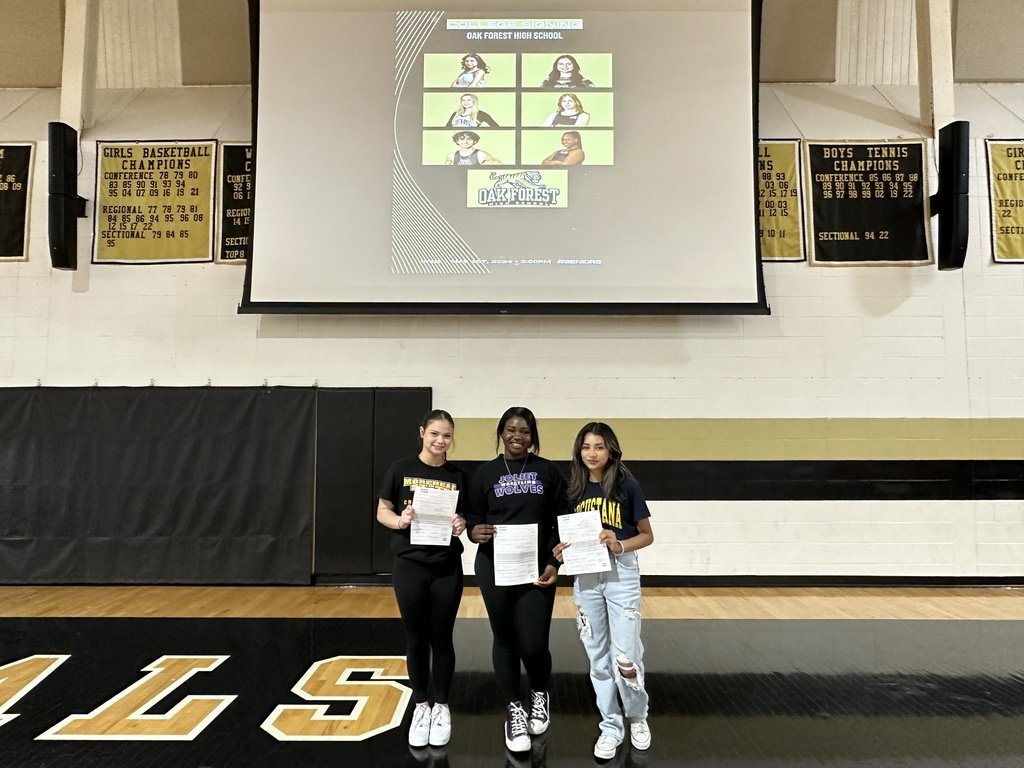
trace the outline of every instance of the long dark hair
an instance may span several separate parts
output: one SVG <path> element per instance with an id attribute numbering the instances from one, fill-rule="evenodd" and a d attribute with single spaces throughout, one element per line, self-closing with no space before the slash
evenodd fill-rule
<path id="1" fill-rule="evenodd" d="M 485 74 L 490 73 L 490 69 L 486 64 L 482 57 L 475 53 L 470 53 L 463 56 L 461 60 L 461 65 L 464 72 L 469 70 L 466 65 L 466 60 L 471 57 L 475 59 L 477 63 L 477 68 L 483 71 Z"/>
<path id="2" fill-rule="evenodd" d="M 606 423 L 594 421 L 583 426 L 575 438 L 572 451 L 570 477 L 567 494 L 571 505 L 575 506 L 583 499 L 589 479 L 589 469 L 583 462 L 581 455 L 584 440 L 588 434 L 593 434 L 603 440 L 608 450 L 609 460 L 602 477 L 601 485 L 606 499 L 621 502 L 623 498 L 622 487 L 624 481 L 633 476 L 622 460 L 622 453 L 618 439 L 611 427 Z"/>
<path id="3" fill-rule="evenodd" d="M 540 446 L 540 437 L 536 419 L 532 411 L 526 407 L 520 406 L 514 406 L 506 410 L 500 418 L 497 425 L 495 446 L 496 450 L 501 445 L 501 435 L 508 420 L 514 417 L 522 417 L 527 423 L 531 432 L 531 446 L 529 451 L 535 454 L 539 452 Z"/>
<path id="4" fill-rule="evenodd" d="M 585 79 L 581 74 L 579 64 L 574 56 L 568 54 L 564 54 L 557 57 L 553 63 L 551 72 L 542 84 L 542 87 L 555 87 L 560 81 L 560 73 L 557 66 L 560 60 L 566 59 L 572 62 L 573 66 L 573 70 L 569 79 L 569 87 L 584 87 Z"/>

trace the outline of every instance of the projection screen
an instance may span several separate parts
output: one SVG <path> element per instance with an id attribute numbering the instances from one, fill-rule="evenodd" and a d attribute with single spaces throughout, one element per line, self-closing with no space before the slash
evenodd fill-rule
<path id="1" fill-rule="evenodd" d="M 766 313 L 756 221 L 756 59 L 760 0 L 633 0 L 577 2 L 564 12 L 547 3 L 456 2 L 441 6 L 336 0 L 251 0 L 258 9 L 258 42 L 254 51 L 255 195 L 252 249 L 240 312 L 635 314 Z"/>

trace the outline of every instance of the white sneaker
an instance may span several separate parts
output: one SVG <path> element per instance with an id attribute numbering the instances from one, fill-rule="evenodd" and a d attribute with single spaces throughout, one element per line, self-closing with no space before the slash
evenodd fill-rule
<path id="1" fill-rule="evenodd" d="M 646 720 L 640 720 L 630 723 L 630 734 L 632 746 L 638 750 L 647 750 L 651 745 L 652 738 L 650 729 Z"/>
<path id="2" fill-rule="evenodd" d="M 594 756 L 600 759 L 611 759 L 615 757 L 618 748 L 622 742 L 621 738 L 616 738 L 606 733 L 602 732 L 595 744 L 594 751 Z"/>
<path id="3" fill-rule="evenodd" d="M 409 730 L 408 739 L 409 745 L 415 747 L 423 747 L 427 746 L 429 740 L 431 720 L 431 708 L 429 702 L 423 702 L 415 705 Z"/>
<path id="4" fill-rule="evenodd" d="M 430 746 L 439 747 L 447 745 L 450 739 L 451 733 L 451 724 L 450 711 L 447 704 L 438 704 L 436 702 L 431 710 L 429 724 L 429 742 Z"/>
<path id="5" fill-rule="evenodd" d="M 508 707 L 508 715 L 505 725 L 505 742 L 508 749 L 512 752 L 525 752 L 531 749 L 531 741 L 527 726 L 527 716 L 525 710 L 520 702 L 509 702 Z"/>
<path id="6" fill-rule="evenodd" d="M 528 723 L 528 731 L 530 735 L 539 735 L 545 733 L 548 728 L 550 723 L 549 712 L 549 695 L 547 692 L 535 691 L 531 691 L 531 705 Z"/>

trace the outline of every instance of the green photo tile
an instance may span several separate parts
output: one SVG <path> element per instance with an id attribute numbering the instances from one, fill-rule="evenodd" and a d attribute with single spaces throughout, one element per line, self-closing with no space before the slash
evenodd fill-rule
<path id="1" fill-rule="evenodd" d="M 569 146 L 563 143 L 563 137 L 568 133 L 579 133 L 579 148 L 582 149 L 584 158 L 581 165 L 594 166 L 602 165 L 607 166 L 614 164 L 614 131 L 605 129 L 584 129 L 577 131 L 567 131 L 560 129 L 549 128 L 522 131 L 521 136 L 522 153 L 521 164 L 525 166 L 543 165 L 545 159 L 557 160 L 560 152 L 577 147 L 570 139 Z"/>
<path id="2" fill-rule="evenodd" d="M 570 52 L 559 54 L 522 54 L 522 77 L 520 85 L 523 88 L 565 88 L 577 90 L 592 88 L 613 88 L 612 63 L 612 53 L 574 53 Z M 557 84 L 562 74 L 571 76 L 565 85 Z M 565 72 L 566 62 L 570 71 Z"/>
<path id="3" fill-rule="evenodd" d="M 497 88 L 515 88 L 517 84 L 516 53 L 496 53 L 478 54 L 467 52 L 463 53 L 429 53 L 424 55 L 424 88 L 449 88 L 461 90 Z M 477 63 L 476 72 L 466 72 L 462 61 L 471 56 Z M 482 73 L 478 79 L 477 72 Z"/>
<path id="4" fill-rule="evenodd" d="M 460 156 L 471 157 L 468 163 L 491 165 L 514 165 L 516 160 L 516 132 L 512 130 L 481 129 L 477 130 L 432 129 L 423 131 L 423 165 L 439 165 L 458 164 L 453 162 L 453 153 L 460 152 Z M 456 142 L 454 138 L 461 134 L 468 134 L 479 138 L 464 145 Z M 460 151 L 460 147 L 466 151 L 465 156 Z"/>
<path id="5" fill-rule="evenodd" d="M 551 92 L 523 92 L 522 97 L 521 117 L 523 127 L 544 127 L 549 126 L 562 127 L 566 129 L 590 127 L 610 127 L 614 126 L 613 92 L 586 92 L 562 90 Z"/>
<path id="6" fill-rule="evenodd" d="M 423 126 L 427 128 L 438 127 L 468 128 L 474 130 L 481 128 L 514 127 L 516 123 L 516 94 L 512 92 L 495 92 L 484 90 L 456 92 L 424 92 L 423 97 Z"/>

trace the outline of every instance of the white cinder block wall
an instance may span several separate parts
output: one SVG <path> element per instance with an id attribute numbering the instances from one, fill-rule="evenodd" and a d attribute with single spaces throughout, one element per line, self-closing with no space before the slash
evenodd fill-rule
<path id="1" fill-rule="evenodd" d="M 47 253 L 45 121 L 57 118 L 53 93 L 7 94 L 5 98 L 43 99 L 42 121 L 0 120 L 0 141 L 37 140 L 28 262 L 0 264 L 0 386 L 207 385 L 431 386 L 435 403 L 461 418 L 494 418 L 510 404 L 529 404 L 542 419 L 713 418 L 1024 418 L 1024 265 L 997 265 L 991 261 L 983 136 L 1024 137 L 1024 119 L 996 104 L 1023 103 L 1016 86 L 971 86 L 969 103 L 984 105 L 972 119 L 972 236 L 965 269 L 942 274 L 934 268 L 812 268 L 805 264 L 765 264 L 764 272 L 772 316 L 651 318 L 238 316 L 244 270 L 235 265 L 89 265 L 92 218 L 80 222 L 80 270 L 73 274 L 51 270 Z M 655 504 L 657 543 L 643 558 L 650 574 L 742 574 L 1017 575 L 1024 560 L 1024 502 L 664 502 Z M 849 117 L 817 107 L 813 85 L 763 88 L 761 133 L 764 138 L 885 138 L 921 134 L 915 127 L 916 89 L 845 86 L 829 91 L 848 98 Z M 109 92 L 107 112 L 84 137 L 80 193 L 94 201 L 96 139 L 248 139 L 245 89 L 196 89 L 196 107 L 161 116 L 131 111 L 144 92 Z"/>

